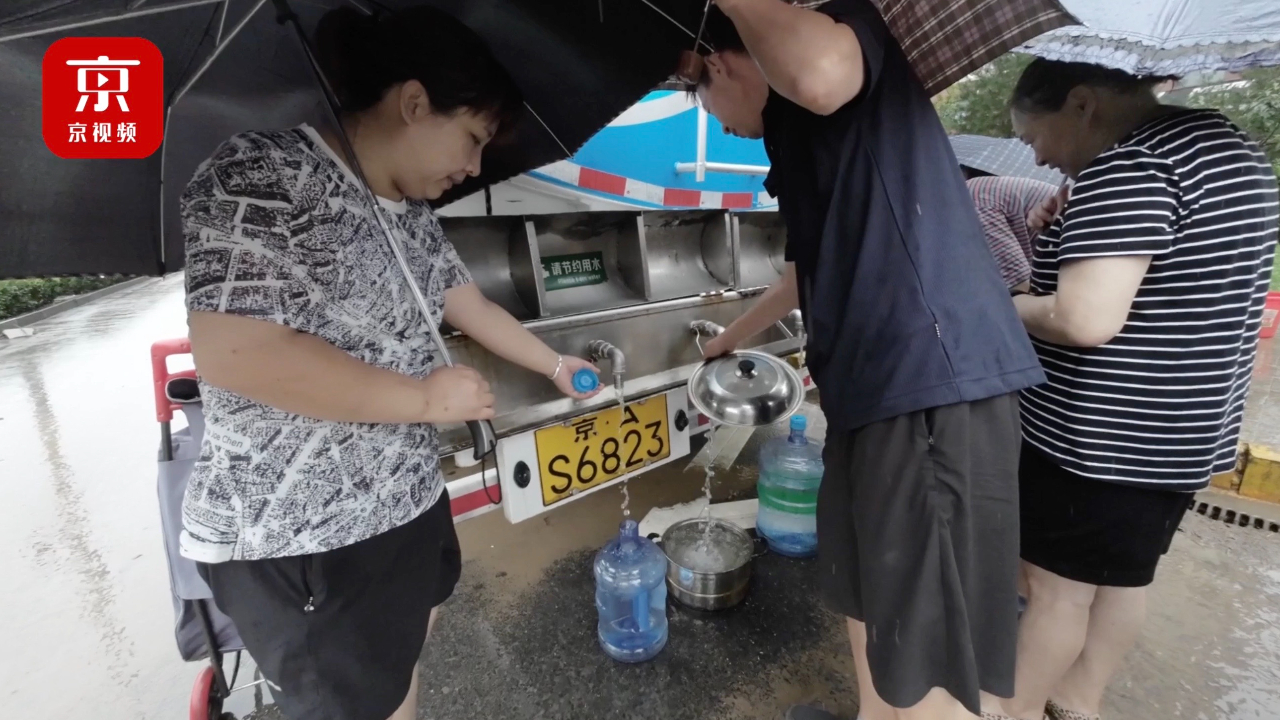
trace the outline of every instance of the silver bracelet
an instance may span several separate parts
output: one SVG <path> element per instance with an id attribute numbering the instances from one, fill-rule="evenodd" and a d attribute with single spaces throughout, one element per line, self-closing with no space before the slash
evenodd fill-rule
<path id="1" fill-rule="evenodd" d="M 554 381 L 557 377 L 563 366 L 563 355 L 558 355 L 557 365 L 555 370 L 552 374 L 547 377 Z"/>

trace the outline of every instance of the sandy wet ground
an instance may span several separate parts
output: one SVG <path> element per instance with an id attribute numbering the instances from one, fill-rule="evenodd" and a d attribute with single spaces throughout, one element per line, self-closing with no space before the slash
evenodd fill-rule
<path id="1" fill-rule="evenodd" d="M 160 538 L 154 485 L 157 426 L 152 414 L 147 349 L 153 340 L 184 334 L 180 278 L 169 278 L 129 290 L 45 322 L 35 337 L 0 343 L 0 571 L 6 579 L 0 601 L 0 634 L 10 651 L 0 658 L 0 706 L 13 718 L 99 717 L 107 720 L 183 718 L 196 665 L 180 662 L 171 636 L 172 614 Z M 776 718 L 791 701 L 820 701 L 852 717 L 851 659 L 838 621 L 816 605 L 808 564 L 765 555 L 757 559 L 754 588 L 741 607 L 709 617 L 671 609 L 671 643 L 657 661 L 634 668 L 608 663 L 595 645 L 590 558 L 617 528 L 619 494 L 607 490 L 515 527 L 495 512 L 459 526 L 466 556 L 464 575 L 424 659 L 423 718 Z M 1280 536 L 1189 515 L 1157 577 L 1151 614 L 1142 639 L 1108 698 L 1108 720 L 1272 720 L 1280 717 Z M 688 501 L 700 493 L 702 478 L 674 463 L 632 483 L 632 508 L 638 518 L 650 507 Z M 717 500 L 750 494 L 754 476 L 749 445 L 738 468 L 717 478 Z M 1251 400 L 1247 436 L 1278 432 L 1280 419 L 1268 416 L 1269 380 Z M 253 709 L 253 696 L 244 693 L 231 706 L 238 715 Z M 1277 506 L 1249 507 L 1254 515 L 1280 520 Z"/>

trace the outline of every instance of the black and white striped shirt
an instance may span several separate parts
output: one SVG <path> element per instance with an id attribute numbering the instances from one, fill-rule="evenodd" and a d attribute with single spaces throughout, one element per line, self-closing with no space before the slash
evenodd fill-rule
<path id="1" fill-rule="evenodd" d="M 1212 475 L 1234 468 L 1238 440 L 1275 249 L 1280 208 L 1275 173 L 1258 146 L 1217 111 L 1188 110 L 1165 115 L 1142 126 L 1098 158 L 1078 177 L 1063 215 L 1037 241 L 1033 258 L 1032 291 L 1037 294 L 1055 293 L 1059 263 L 1075 259 L 1131 255 L 1153 255 L 1122 331 L 1105 345 L 1092 348 L 1065 347 L 1034 339 L 1048 382 L 1023 393 L 1023 437 L 1073 473 L 1105 481 L 1189 491 L 1206 487 Z"/>

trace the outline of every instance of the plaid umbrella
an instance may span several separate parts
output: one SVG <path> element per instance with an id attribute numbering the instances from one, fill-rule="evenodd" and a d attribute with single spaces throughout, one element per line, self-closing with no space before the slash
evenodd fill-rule
<path id="1" fill-rule="evenodd" d="M 906 54 L 927 91 L 933 95 L 1010 50 L 1046 32 L 1076 24 L 1075 18 L 1056 0 L 873 0 Z M 810 8 L 820 6 L 829 0 L 812 0 L 796 4 Z"/>
<path id="2" fill-rule="evenodd" d="M 1125 2 L 1118 0 L 1063 0 L 1068 9 L 1082 21 L 1083 25 L 1053 31 L 1026 44 L 1019 51 L 1053 60 L 1084 62 L 1103 65 L 1140 75 L 1183 75 L 1200 71 L 1238 71 L 1250 68 L 1280 65 L 1280 3 L 1275 0 L 1144 0 L 1140 2 Z"/>
<path id="3" fill-rule="evenodd" d="M 1060 172 L 1036 164 L 1033 151 L 1019 140 L 975 135 L 956 135 L 949 138 L 960 165 L 993 175 L 1026 178 L 1060 186 L 1066 179 Z"/>

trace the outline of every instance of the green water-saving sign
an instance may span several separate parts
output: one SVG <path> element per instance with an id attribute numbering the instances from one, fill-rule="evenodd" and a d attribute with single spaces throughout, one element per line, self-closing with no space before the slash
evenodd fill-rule
<path id="1" fill-rule="evenodd" d="M 604 268 L 602 252 L 588 252 L 575 254 L 548 256 L 542 258 L 543 273 L 545 289 L 549 291 L 599 284 L 607 282 L 607 276 Z"/>

